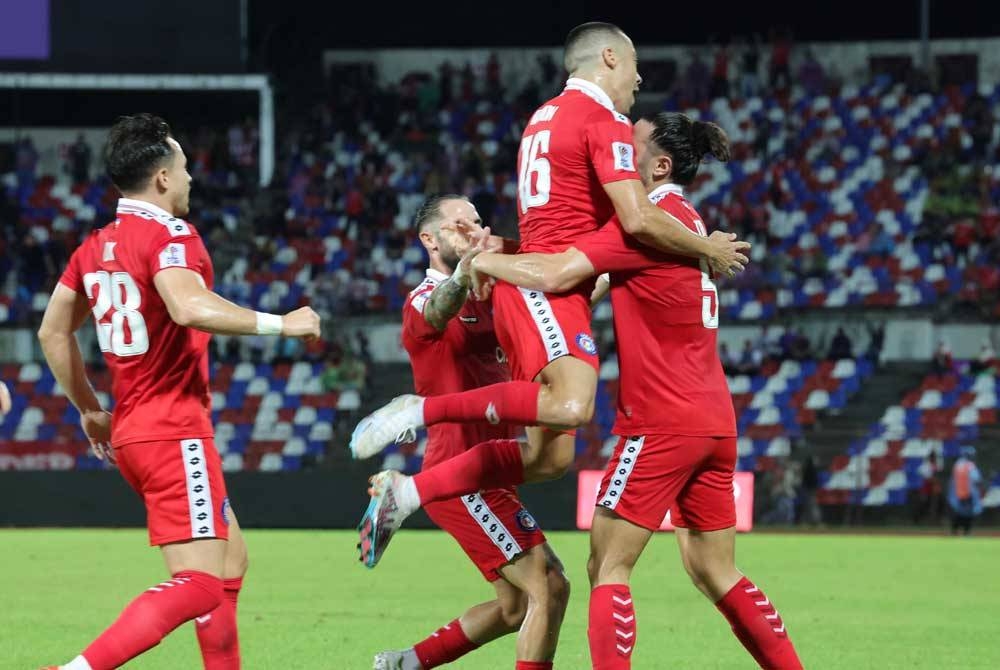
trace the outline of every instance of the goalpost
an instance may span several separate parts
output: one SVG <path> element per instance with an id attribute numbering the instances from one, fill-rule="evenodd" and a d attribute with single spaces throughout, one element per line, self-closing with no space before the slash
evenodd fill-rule
<path id="1" fill-rule="evenodd" d="M 191 74 L 155 75 L 132 74 L 0 73 L 0 88 L 7 89 L 94 90 L 230 91 L 257 91 L 259 110 L 259 184 L 265 187 L 272 178 L 275 165 L 275 133 L 273 91 L 266 75 L 201 75 Z"/>

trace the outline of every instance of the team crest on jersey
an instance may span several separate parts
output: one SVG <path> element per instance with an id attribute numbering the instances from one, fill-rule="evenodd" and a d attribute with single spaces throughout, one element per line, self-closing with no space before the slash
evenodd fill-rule
<path id="1" fill-rule="evenodd" d="M 223 522 L 226 526 L 230 526 L 230 513 L 231 507 L 230 502 L 228 497 L 225 497 L 222 502 L 220 512 Z"/>
<path id="2" fill-rule="evenodd" d="M 581 333 L 576 336 L 576 344 L 580 349 L 589 355 L 597 355 L 597 347 L 592 337 L 585 333 Z"/>
<path id="3" fill-rule="evenodd" d="M 516 522 L 521 530 L 527 532 L 532 532 L 538 530 L 538 524 L 531 514 L 525 509 L 521 509 L 516 515 Z"/>
<path id="4" fill-rule="evenodd" d="M 622 142 L 612 142 L 612 152 L 614 156 L 614 164 L 615 170 L 628 171 L 634 172 L 636 169 L 634 163 L 634 147 L 630 144 Z"/>

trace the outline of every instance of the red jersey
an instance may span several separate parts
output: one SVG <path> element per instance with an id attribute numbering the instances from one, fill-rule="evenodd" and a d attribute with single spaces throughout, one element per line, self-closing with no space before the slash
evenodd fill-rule
<path id="1" fill-rule="evenodd" d="M 87 297 L 95 320 L 99 345 L 112 376 L 112 392 L 115 402 L 112 421 L 112 443 L 116 448 L 130 443 L 182 439 L 201 439 L 213 437 L 207 349 L 211 334 L 175 324 L 154 284 L 154 276 L 161 270 L 175 267 L 188 268 L 200 274 L 206 287 L 213 288 L 213 269 L 211 260 L 198 233 L 190 224 L 147 202 L 123 198 L 118 203 L 116 221 L 91 234 L 73 254 L 59 282 Z"/>
<path id="2" fill-rule="evenodd" d="M 511 377 L 505 356 L 494 333 L 492 313 L 489 303 L 469 300 L 441 332 L 425 320 L 423 310 L 434 288 L 448 276 L 429 268 L 425 280 L 411 292 L 403 308 L 402 342 L 409 355 L 417 394 L 425 397 L 464 391 L 496 383 L 510 381 Z M 423 469 L 442 462 L 484 441 L 516 437 L 516 428 L 505 425 L 489 425 L 485 416 L 482 424 L 441 423 L 428 428 L 428 440 L 424 455 Z"/>
<path id="3" fill-rule="evenodd" d="M 668 434 L 713 437 L 736 436 L 735 412 L 717 349 L 718 293 L 706 261 L 666 254 L 642 245 L 624 231 L 616 218 L 601 229 L 575 246 L 588 256 L 597 273 L 610 272 L 612 304 L 620 370 L 618 410 L 614 432 L 620 435 Z M 671 184 L 659 187 L 650 194 L 650 199 L 700 236 L 708 235 L 704 224 L 679 187 Z"/>
<path id="4" fill-rule="evenodd" d="M 520 252 L 558 253 L 568 248 L 583 235 L 594 232 L 615 213 L 602 184 L 639 178 L 636 168 L 632 124 L 627 117 L 616 112 L 608 95 L 597 85 L 578 78 L 570 78 L 561 94 L 547 102 L 534 113 L 523 133 L 518 158 L 519 171 L 518 190 Z"/>

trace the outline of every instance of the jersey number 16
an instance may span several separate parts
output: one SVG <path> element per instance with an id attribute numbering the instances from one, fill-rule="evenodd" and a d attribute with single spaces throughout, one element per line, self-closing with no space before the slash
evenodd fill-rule
<path id="1" fill-rule="evenodd" d="M 521 213 L 526 213 L 529 208 L 545 205 L 549 200 L 551 185 L 551 166 L 549 161 L 545 156 L 549 151 L 551 131 L 544 130 L 523 138 L 520 147 L 520 157 L 518 187 Z"/>

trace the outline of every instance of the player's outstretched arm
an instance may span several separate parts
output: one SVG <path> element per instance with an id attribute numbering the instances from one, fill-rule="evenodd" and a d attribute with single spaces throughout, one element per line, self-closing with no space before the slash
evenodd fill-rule
<path id="1" fill-rule="evenodd" d="M 320 336 L 320 318 L 310 307 L 302 307 L 283 316 L 258 312 L 238 306 L 208 289 L 200 276 L 194 271 L 178 267 L 165 269 L 155 274 L 154 283 L 169 312 L 171 319 L 180 325 L 215 334 L 234 335 L 281 335 L 306 339 Z"/>
<path id="2" fill-rule="evenodd" d="M 482 253 L 471 262 L 474 274 L 491 276 L 523 288 L 554 293 L 565 292 L 595 274 L 594 267 L 586 256 L 574 247 L 558 254 L 531 253 L 511 255 L 491 253 Z"/>
<path id="3" fill-rule="evenodd" d="M 87 377 L 82 355 L 75 334 L 91 312 L 86 297 L 60 283 L 56 287 L 48 303 L 38 334 L 44 357 L 56 380 L 68 398 L 81 414 L 81 422 L 96 455 L 113 461 L 110 448 L 110 415 L 103 409 Z"/>
<path id="4" fill-rule="evenodd" d="M 675 218 L 651 202 L 638 180 L 623 180 L 604 184 L 605 190 L 609 196 L 625 231 L 644 244 L 664 252 L 697 258 L 704 257 L 715 272 L 729 276 L 733 276 L 744 269 L 749 260 L 743 253 L 750 247 L 749 243 L 735 240 L 735 235 L 717 232 L 708 237 L 697 235 Z"/>

